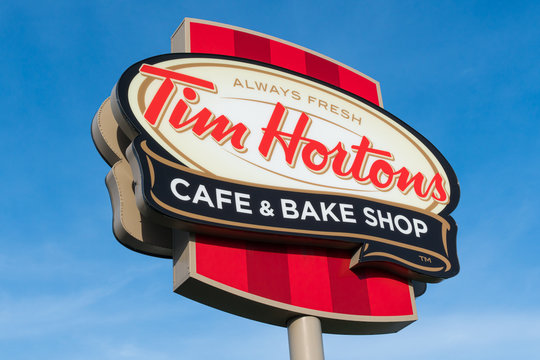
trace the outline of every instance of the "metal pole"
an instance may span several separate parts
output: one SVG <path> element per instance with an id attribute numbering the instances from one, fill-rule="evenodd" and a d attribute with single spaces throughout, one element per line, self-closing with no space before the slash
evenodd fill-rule
<path id="1" fill-rule="evenodd" d="M 290 319 L 287 325 L 288 331 L 289 351 L 291 360 L 324 360 L 324 355 L 322 337 L 321 322 L 317 317 L 309 316 L 303 316 L 301 317 Z"/>

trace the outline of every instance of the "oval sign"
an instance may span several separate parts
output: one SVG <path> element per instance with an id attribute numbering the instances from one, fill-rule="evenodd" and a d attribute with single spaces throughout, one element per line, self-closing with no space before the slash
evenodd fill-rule
<path id="1" fill-rule="evenodd" d="M 151 58 L 136 64 L 125 73 L 120 85 L 127 86 L 127 100 L 123 108 L 128 107 L 137 128 L 148 134 L 173 156 L 188 167 L 231 180 L 276 187 L 354 195 L 406 205 L 435 213 L 452 210 L 458 196 L 457 182 L 454 173 L 444 158 L 430 143 L 410 127 L 384 110 L 360 98 L 314 79 L 276 67 L 243 59 L 173 54 Z"/>
<path id="2" fill-rule="evenodd" d="M 409 126 L 391 114 L 363 99 L 324 82 L 268 64 L 233 57 L 204 54 L 169 54 L 146 59 L 132 66 L 124 73 L 113 91 L 112 110 L 122 129 L 133 141 L 137 162 L 133 173 L 142 173 L 142 197 L 154 210 L 187 224 L 199 224 L 259 232 L 342 240 L 365 244 L 360 256 L 362 261 L 392 261 L 418 272 L 438 278 L 453 276 L 458 269 L 455 247 L 455 223 L 448 215 L 456 206 L 459 196 L 457 179 L 449 164 L 433 145 Z"/>

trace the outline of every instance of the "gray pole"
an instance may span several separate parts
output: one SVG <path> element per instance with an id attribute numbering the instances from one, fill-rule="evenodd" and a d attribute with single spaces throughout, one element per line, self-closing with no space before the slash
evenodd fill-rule
<path id="1" fill-rule="evenodd" d="M 324 355 L 322 339 L 322 333 L 320 320 L 316 317 L 310 316 L 302 316 L 289 320 L 287 325 L 289 346 L 290 360 L 324 360 Z"/>

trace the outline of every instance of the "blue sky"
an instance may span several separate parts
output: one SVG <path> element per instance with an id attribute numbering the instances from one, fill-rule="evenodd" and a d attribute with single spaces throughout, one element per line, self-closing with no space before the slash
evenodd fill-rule
<path id="1" fill-rule="evenodd" d="M 68 1 L 0 2 L 0 75 L 2 120 L 0 173 L 3 210 L 0 216 L 0 354 L 7 359 L 288 359 L 287 330 L 232 316 L 198 304 L 172 293 L 172 261 L 139 255 L 121 246 L 112 235 L 110 202 L 103 180 L 109 169 L 92 144 L 90 129 L 91 119 L 126 67 L 144 58 L 169 52 L 169 37 L 184 17 L 194 17 L 244 27 L 281 38 L 325 54 L 380 81 L 385 108 L 415 128 L 439 148 L 455 169 L 461 186 L 461 202 L 453 214 L 459 227 L 458 240 L 461 274 L 429 288 L 417 302 L 420 320 L 396 334 L 376 336 L 323 336 L 327 359 L 414 359 L 425 357 L 440 359 L 505 359 L 538 354 L 540 347 L 540 286 L 538 184 L 540 176 L 540 2 L 477 1 L 276 1 L 260 3 L 252 1 L 94 1 L 88 2 Z"/>

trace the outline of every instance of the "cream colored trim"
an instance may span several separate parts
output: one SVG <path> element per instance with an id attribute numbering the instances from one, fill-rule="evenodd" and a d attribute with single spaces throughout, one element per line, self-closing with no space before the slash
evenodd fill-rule
<path id="1" fill-rule="evenodd" d="M 110 98 L 107 98 L 102 104 L 93 119 L 91 129 L 94 142 L 100 153 L 109 165 L 111 166 L 123 158 L 123 153 L 117 138 L 118 126 L 113 116 L 110 104 Z"/>
<path id="2" fill-rule="evenodd" d="M 184 19 L 181 24 L 180 24 L 172 35 L 170 39 L 171 45 L 171 53 L 184 52 L 191 52 L 186 49 L 187 41 L 188 38 L 186 32 L 186 27 L 184 26 L 186 19 Z"/>
<path id="3" fill-rule="evenodd" d="M 134 180 L 130 166 L 123 153 L 130 142 L 119 127 L 112 112 L 110 99 L 108 98 L 101 105 L 92 122 L 92 137 L 97 148 L 111 168 L 106 177 L 106 183 L 109 193 L 113 210 L 113 232 L 118 241 L 127 247 L 140 252 L 162 257 L 172 257 L 171 248 L 171 230 L 148 220 L 140 213 L 136 205 L 136 200 L 132 186 Z"/>
<path id="4" fill-rule="evenodd" d="M 113 231 L 117 239 L 123 244 L 129 248 L 156 256 L 165 257 L 172 257 L 171 248 L 171 230 L 149 221 L 141 215 L 136 205 L 135 196 L 132 189 L 133 180 L 130 166 L 126 160 L 121 160 L 114 164 L 106 178 L 106 183 L 110 194 L 113 211 Z"/>

